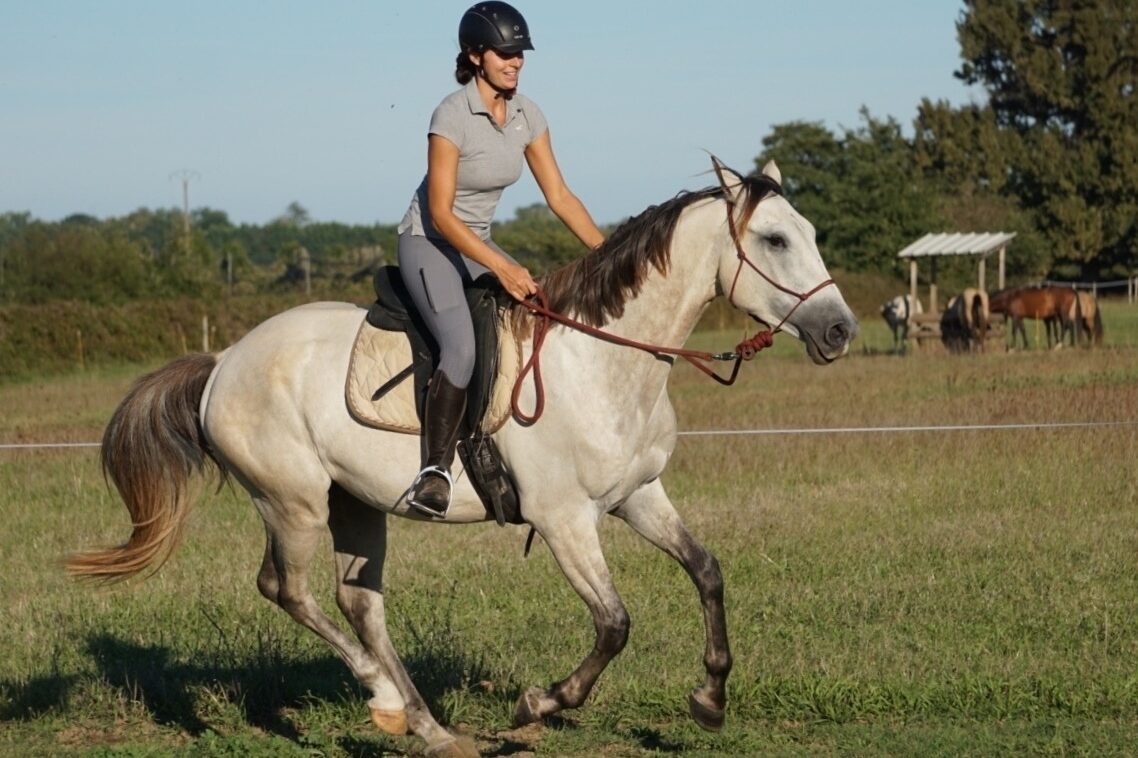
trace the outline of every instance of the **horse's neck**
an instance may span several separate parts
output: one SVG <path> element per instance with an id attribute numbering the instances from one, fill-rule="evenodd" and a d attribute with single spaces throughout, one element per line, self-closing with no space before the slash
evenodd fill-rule
<path id="1" fill-rule="evenodd" d="M 637 295 L 626 303 L 622 316 L 610 323 L 608 329 L 614 333 L 641 341 L 678 349 L 687 341 L 703 312 L 715 296 L 716 273 L 719 257 L 713 247 L 722 242 L 715 232 L 714 208 L 723 206 L 718 203 L 704 203 L 685 211 L 674 233 L 666 271 L 650 270 Z"/>
<path id="2" fill-rule="evenodd" d="M 605 324 L 604 331 L 628 340 L 660 347 L 679 348 L 687 341 L 703 312 L 716 295 L 716 273 L 719 257 L 713 247 L 723 243 L 715 232 L 716 215 L 705 207 L 695 206 L 685 211 L 673 235 L 669 261 L 664 273 L 651 268 L 636 296 L 626 301 L 622 315 Z M 608 369 L 605 373 L 625 385 L 630 376 L 639 376 L 645 381 L 664 384 L 671 368 L 669 362 L 650 358 L 652 368 L 647 375 L 634 367 L 645 365 L 646 352 L 628 346 L 613 352 L 611 344 L 577 333 L 572 339 L 577 360 L 604 363 Z"/>

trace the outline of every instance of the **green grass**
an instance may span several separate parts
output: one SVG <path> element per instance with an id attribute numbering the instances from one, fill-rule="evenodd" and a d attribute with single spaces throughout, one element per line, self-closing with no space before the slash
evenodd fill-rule
<path id="1" fill-rule="evenodd" d="M 719 556 L 725 573 L 734 667 L 727 725 L 721 734 L 703 733 L 686 716 L 685 695 L 702 677 L 703 628 L 696 594 L 683 571 L 614 521 L 601 530 L 611 566 L 634 622 L 628 647 L 607 670 L 586 706 L 544 726 L 510 730 L 512 703 L 521 689 L 566 675 L 593 644 L 589 616 L 540 543 L 523 559 L 524 529 L 484 525 L 446 529 L 395 520 L 390 541 L 387 600 L 392 636 L 439 720 L 474 734 L 485 753 L 585 756 L 888 755 L 1132 755 L 1138 737 L 1138 525 L 1137 426 L 1084 429 L 681 438 L 664 481 L 691 529 Z M 70 550 L 123 539 L 127 512 L 104 486 L 94 449 L 0 452 L 0 608 L 0 755 L 367 756 L 414 754 L 416 741 L 383 737 L 369 725 L 364 695 L 327 647 L 261 598 L 253 585 L 264 533 L 244 493 L 206 490 L 180 552 L 158 575 L 113 591 L 96 592 L 67 582 L 57 562 Z M 808 364 L 799 345 L 785 338 L 744 368 L 737 386 L 721 389 L 688 366 L 677 366 L 671 390 L 683 430 L 1138 420 L 1138 310 L 1111 304 L 1106 349 L 896 357 L 856 348 L 851 358 L 824 369 Z M 137 367 L 0 385 L 0 440 L 93 440 L 134 373 Z M 314 583 L 333 615 L 329 561 L 319 560 Z M 697 338 L 715 348 L 738 337 L 722 331 Z M 875 339 L 877 324 L 865 323 L 864 339 Z"/>

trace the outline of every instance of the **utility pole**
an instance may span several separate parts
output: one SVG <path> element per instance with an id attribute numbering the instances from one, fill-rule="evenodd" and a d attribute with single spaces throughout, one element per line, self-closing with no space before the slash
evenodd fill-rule
<path id="1" fill-rule="evenodd" d="M 182 185 L 183 207 L 183 232 L 185 251 L 188 255 L 190 252 L 190 227 L 189 194 L 188 190 L 190 181 L 196 179 L 200 180 L 201 176 L 198 172 L 188 169 L 181 169 L 170 174 L 170 179 L 179 178 Z"/>
<path id="2" fill-rule="evenodd" d="M 298 254 L 300 265 L 303 271 L 305 292 L 306 297 L 311 296 L 311 258 L 309 252 L 304 246 L 300 246 Z"/>

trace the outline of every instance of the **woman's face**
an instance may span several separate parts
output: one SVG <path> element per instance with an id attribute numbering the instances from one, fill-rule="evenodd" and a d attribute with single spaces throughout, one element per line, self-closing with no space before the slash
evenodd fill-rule
<path id="1" fill-rule="evenodd" d="M 503 53 L 490 48 L 480 55 L 472 54 L 471 59 L 481 70 L 486 79 L 497 88 L 507 90 L 517 89 L 519 74 L 524 64 L 524 53 L 520 51 L 513 53 Z"/>

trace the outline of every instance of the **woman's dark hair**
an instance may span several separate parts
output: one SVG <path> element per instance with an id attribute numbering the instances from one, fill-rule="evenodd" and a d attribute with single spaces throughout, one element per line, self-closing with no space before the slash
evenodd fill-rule
<path id="1" fill-rule="evenodd" d="M 460 85 L 465 85 L 474 78 L 477 71 L 477 68 L 471 60 L 467 51 L 460 51 L 456 59 L 455 78 Z"/>

